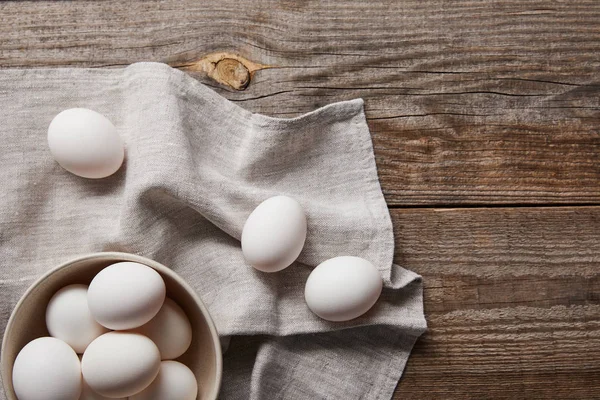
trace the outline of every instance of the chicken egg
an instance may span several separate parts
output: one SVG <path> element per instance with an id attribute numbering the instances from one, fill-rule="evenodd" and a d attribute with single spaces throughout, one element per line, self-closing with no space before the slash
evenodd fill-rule
<path id="1" fill-rule="evenodd" d="M 67 344 L 61 340 L 51 337 L 42 337 L 29 342 L 18 354 L 13 365 L 12 378 L 14 390 L 18 400 L 78 400 L 82 389 L 80 362 L 74 350 Z"/>
<path id="2" fill-rule="evenodd" d="M 123 330 L 136 328 L 150 321 L 158 312 L 163 305 L 166 294 L 166 286 L 160 274 L 153 269 L 143 264 L 132 262 L 118 262 L 103 269 L 94 277 L 88 288 L 88 303 L 91 314 L 101 325 L 114 330 Z"/>
<path id="3" fill-rule="evenodd" d="M 318 265 L 310 274 L 305 285 L 305 300 L 310 310 L 323 319 L 331 321 L 345 321 L 353 319 L 365 313 L 375 304 L 381 293 L 383 285 L 381 275 L 373 264 L 363 258 L 348 256 L 342 256 L 329 259 Z"/>
<path id="4" fill-rule="evenodd" d="M 263 201 L 249 216 L 243 228 L 241 239 L 241 245 L 244 258 L 252 266 L 258 270 L 265 272 L 277 272 L 287 267 L 294 262 L 302 250 L 306 239 L 307 229 L 307 219 L 301 206 L 295 199 L 285 196 L 276 196 Z"/>
<path id="5" fill-rule="evenodd" d="M 196 378 L 190 369 L 183 364 L 176 361 L 161 361 L 160 370 L 155 380 L 145 389 L 139 393 L 129 398 L 131 400 L 195 400 L 197 395 L 198 389 Z"/>
<path id="6" fill-rule="evenodd" d="M 83 353 L 86 348 L 95 338 L 109 331 L 93 318 L 88 308 L 87 295 L 88 286 L 81 284 L 72 284 L 61 289 L 51 298 L 46 309 L 46 323 L 48 331 L 50 335 L 62 340 L 72 347 L 78 353 Z"/>
<path id="7" fill-rule="evenodd" d="M 127 400 L 127 397 L 112 398 L 103 396 L 92 390 L 83 377 L 82 378 L 82 391 L 79 400 Z M 80 362 L 82 357 L 80 356 Z"/>
<path id="8" fill-rule="evenodd" d="M 187 350 L 191 343 L 192 339 L 192 329 L 190 321 L 181 307 L 170 298 L 166 298 L 163 305 L 155 317 L 147 323 L 133 330 L 150 338 L 157 346 L 161 354 L 161 358 L 164 360 L 174 359 L 180 356 Z"/>
<path id="9" fill-rule="evenodd" d="M 71 108 L 63 111 L 54 117 L 49 126 L 47 139 L 51 154 L 62 168 L 74 174 L 86 178 L 103 178 L 111 175 L 117 171 L 123 163 L 125 152 L 123 143 L 114 125 L 103 115 L 95 111 L 83 108 Z"/>
<path id="10" fill-rule="evenodd" d="M 93 391 L 103 396 L 111 398 L 127 397 L 137 393 L 146 388 L 158 374 L 160 366 L 160 352 L 154 343 L 148 338 L 140 334 L 131 332 L 109 332 L 99 337 L 90 344 L 83 355 L 81 363 L 83 378 Z"/>

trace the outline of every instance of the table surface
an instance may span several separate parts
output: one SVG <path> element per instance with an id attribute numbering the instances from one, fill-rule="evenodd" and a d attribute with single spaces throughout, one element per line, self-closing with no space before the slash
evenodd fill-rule
<path id="1" fill-rule="evenodd" d="M 250 110 L 274 116 L 291 117 L 335 101 L 364 98 L 383 190 L 393 219 L 396 241 L 396 262 L 423 275 L 428 332 L 419 340 L 396 392 L 395 399 L 493 398 L 497 399 L 600 398 L 600 4 L 597 0 L 557 1 L 528 0 L 334 1 L 295 0 L 242 2 L 230 0 L 125 2 L 121 0 L 98 2 L 0 2 L 0 67 L 85 66 L 112 68 L 138 61 L 161 61 L 186 70 L 224 96 Z"/>

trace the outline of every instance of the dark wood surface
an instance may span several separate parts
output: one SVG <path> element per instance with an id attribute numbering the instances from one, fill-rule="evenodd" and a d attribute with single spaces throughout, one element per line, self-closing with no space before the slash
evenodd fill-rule
<path id="1" fill-rule="evenodd" d="M 430 331 L 417 344 L 397 392 L 398 399 L 488 399 L 585 399 L 600 398 L 600 278 L 599 274 L 600 252 L 600 211 L 598 207 L 522 207 L 516 208 L 442 209 L 393 209 L 392 213 L 397 241 L 396 260 L 421 273 L 424 277 L 426 314 Z"/>
<path id="2" fill-rule="evenodd" d="M 266 1 L 187 1 L 0 2 L 0 64 L 1 68 L 79 66 L 111 68 L 139 61 L 162 61 L 185 70 L 248 110 L 288 118 L 335 101 L 364 97 L 382 185 L 395 224 L 397 262 L 424 275 L 426 310 L 430 330 L 418 343 L 395 395 L 399 399 L 481 399 L 600 398 L 600 2 L 594 0 L 554 1 L 481 0 L 433 1 Z"/>

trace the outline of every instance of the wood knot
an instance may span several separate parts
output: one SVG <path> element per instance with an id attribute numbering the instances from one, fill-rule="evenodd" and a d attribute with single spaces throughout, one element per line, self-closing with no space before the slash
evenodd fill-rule
<path id="1" fill-rule="evenodd" d="M 220 52 L 209 54 L 203 57 L 198 61 L 177 66 L 180 68 L 188 71 L 205 73 L 209 77 L 220 83 L 228 86 L 236 90 L 244 90 L 249 84 L 255 72 L 262 69 L 271 68 L 271 66 L 256 63 L 236 54 Z"/>
<path id="2" fill-rule="evenodd" d="M 246 67 L 246 66 L 239 61 L 231 58 L 224 58 L 216 63 L 213 79 L 224 82 L 230 86 L 237 90 L 242 90 L 246 88 L 250 82 L 251 78 L 250 72 Z"/>

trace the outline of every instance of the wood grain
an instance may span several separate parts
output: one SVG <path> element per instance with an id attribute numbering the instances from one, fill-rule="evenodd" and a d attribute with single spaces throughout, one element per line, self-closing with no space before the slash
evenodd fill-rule
<path id="1" fill-rule="evenodd" d="M 584 399 L 599 398 L 600 387 L 600 207 L 555 207 L 547 208 L 429 209 L 391 210 L 397 238 L 395 261 L 423 275 L 426 314 L 429 330 L 416 346 L 396 393 L 396 399 L 481 399 L 485 398 L 504 399 Z"/>
<path id="2" fill-rule="evenodd" d="M 150 60 L 184 65 L 216 52 L 236 53 L 251 61 L 274 67 L 257 72 L 246 90 L 240 93 L 198 76 L 222 94 L 250 110 L 287 118 L 335 101 L 364 97 L 384 192 L 390 206 L 569 204 L 600 204 L 600 2 L 593 0 L 564 1 L 534 0 L 525 2 L 516 0 L 486 1 L 460 0 L 352 2 L 278 1 L 239 2 L 226 0 L 114 2 L 0 2 L 0 67 L 69 66 L 109 67 Z"/>
<path id="3" fill-rule="evenodd" d="M 237 64 L 229 62 L 220 69 L 239 90 L 233 90 L 208 78 L 208 71 L 194 75 L 227 98 L 252 111 L 288 118 L 335 101 L 363 97 L 383 188 L 395 226 L 397 262 L 424 275 L 426 312 L 430 330 L 418 343 L 395 395 L 397 399 L 585 399 L 600 398 L 600 206 L 600 173 L 600 1 L 514 0 L 399 1 L 379 0 L 369 2 L 296 0 L 239 2 L 230 0 L 109 2 L 0 2 L 0 66 L 6 68 L 29 67 L 121 67 L 137 61 L 162 61 L 179 68 L 222 53 L 238 55 L 248 62 L 269 66 L 249 78 Z"/>

